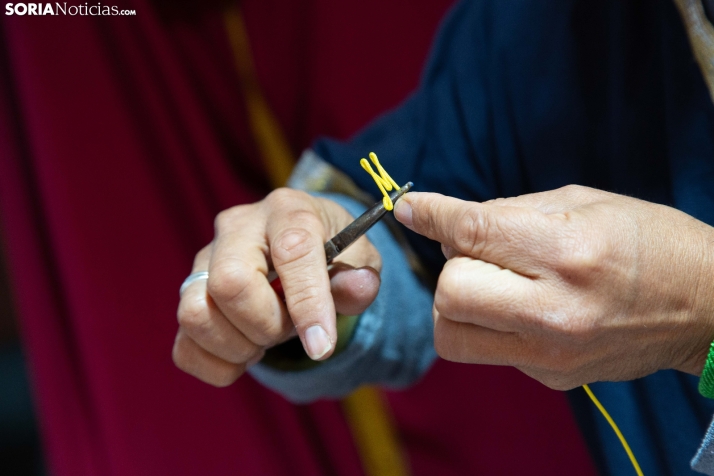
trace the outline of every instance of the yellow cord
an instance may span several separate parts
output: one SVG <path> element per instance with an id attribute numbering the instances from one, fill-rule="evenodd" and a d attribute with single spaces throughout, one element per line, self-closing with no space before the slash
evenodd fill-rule
<path id="1" fill-rule="evenodd" d="M 590 398 L 605 418 L 612 428 L 619 439 L 629 458 L 638 476 L 643 476 L 643 473 L 628 443 L 612 418 L 594 394 L 587 384 L 582 386 Z"/>
<path id="2" fill-rule="evenodd" d="M 385 208 L 389 211 L 393 210 L 393 204 L 387 192 L 394 189 L 397 190 L 400 188 L 384 169 L 380 164 L 376 154 L 374 152 L 370 152 L 369 156 L 380 174 L 375 173 L 367 160 L 363 158 L 359 161 L 362 168 L 370 174 L 384 196 L 383 201 Z"/>

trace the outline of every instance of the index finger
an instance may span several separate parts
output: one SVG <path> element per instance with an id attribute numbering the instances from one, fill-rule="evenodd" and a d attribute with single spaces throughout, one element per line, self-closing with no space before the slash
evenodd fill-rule
<path id="1" fill-rule="evenodd" d="M 397 202 L 394 213 L 397 220 L 412 230 L 431 239 L 453 248 L 462 254 L 529 275 L 537 274 L 544 260 L 541 258 L 556 250 L 549 250 L 552 241 L 549 235 L 547 222 L 543 213 L 537 210 L 518 207 L 498 206 L 465 201 L 435 193 L 417 192 L 410 192 Z"/>
<path id="2" fill-rule="evenodd" d="M 268 264 L 266 257 L 265 230 L 264 218 L 260 214 L 247 213 L 222 219 L 220 214 L 216 221 L 217 234 L 212 244 L 212 252 L 208 269 L 209 273 L 207 285 L 208 293 L 221 311 L 233 325 L 254 343 L 261 346 L 270 346 L 285 339 L 291 332 L 292 326 L 284 305 L 267 282 Z"/>
<path id="3" fill-rule="evenodd" d="M 273 194 L 271 206 L 281 211 L 277 214 L 273 214 L 267 224 L 266 230 L 273 267 L 280 278 L 288 311 L 308 355 L 315 360 L 326 358 L 332 353 L 337 337 L 335 321 L 336 317 L 334 303 L 332 298 L 324 248 L 327 232 L 315 204 L 309 200 L 300 200 L 300 192 L 290 191 L 279 194 Z"/>

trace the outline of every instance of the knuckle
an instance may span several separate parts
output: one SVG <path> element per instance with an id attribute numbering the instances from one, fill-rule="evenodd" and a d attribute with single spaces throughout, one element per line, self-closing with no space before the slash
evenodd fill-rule
<path id="1" fill-rule="evenodd" d="M 209 261 L 211 253 L 211 245 L 206 246 L 199 251 L 194 258 L 193 267 L 194 270 L 201 269 L 201 265 L 208 261 Z"/>
<path id="2" fill-rule="evenodd" d="M 565 199 L 572 203 L 586 203 L 596 199 L 605 197 L 607 193 L 600 190 L 580 185 L 571 184 L 563 187 L 558 190 Z"/>
<path id="3" fill-rule="evenodd" d="M 255 344 L 261 346 L 268 346 L 277 344 L 285 337 L 286 331 L 282 323 L 276 319 L 269 319 L 254 317 L 251 316 L 244 319 L 244 325 L 249 329 L 246 329 L 249 339 Z M 252 347 L 244 349 L 248 352 L 255 350 Z"/>
<path id="4" fill-rule="evenodd" d="M 174 343 L 174 345 L 172 349 L 172 362 L 173 360 L 175 366 L 181 370 L 184 370 L 182 365 L 183 361 L 182 356 L 177 343 Z"/>
<path id="5" fill-rule="evenodd" d="M 308 305 L 314 300 L 318 298 L 317 286 L 313 284 L 302 283 L 300 284 L 304 284 L 302 287 L 292 294 L 291 299 L 291 303 L 292 307 Z"/>
<path id="6" fill-rule="evenodd" d="M 217 236 L 224 232 L 230 225 L 233 221 L 236 213 L 239 207 L 233 207 L 222 211 L 217 214 L 214 220 L 214 228 Z"/>
<path id="7" fill-rule="evenodd" d="M 589 311 L 585 310 L 566 309 L 544 311 L 538 314 L 535 319 L 540 325 L 541 330 L 551 337 L 554 341 L 573 348 L 581 348 L 591 342 L 595 336 L 596 332 L 596 327 Z M 558 351 L 559 347 L 555 346 L 551 348 L 552 353 Z M 578 307 L 580 303 L 574 302 L 572 308 Z"/>
<path id="8" fill-rule="evenodd" d="M 434 306 L 441 315 L 448 316 L 453 315 L 453 311 L 459 304 L 459 298 L 461 294 L 462 278 L 459 266 L 446 266 L 440 275 L 437 284 L 437 288 L 434 297 Z"/>
<path id="9" fill-rule="evenodd" d="M 180 302 L 177 314 L 179 324 L 186 329 L 192 331 L 200 331 L 208 326 L 210 321 L 209 314 L 204 299 L 197 297 L 192 298 L 184 297 Z"/>
<path id="10" fill-rule="evenodd" d="M 297 208 L 304 209 L 311 209 L 312 205 L 306 206 L 308 203 L 312 204 L 313 199 L 310 195 L 303 191 L 283 187 L 274 190 L 266 196 L 262 203 L 271 211 L 277 211 L 281 212 L 293 210 Z"/>
<path id="11" fill-rule="evenodd" d="M 484 204 L 499 206 L 505 205 L 509 204 L 509 199 L 501 197 L 497 198 L 491 199 L 485 202 L 481 202 Z"/>
<path id="12" fill-rule="evenodd" d="M 567 336 L 569 344 L 576 348 L 582 348 L 595 340 L 597 332 L 593 318 L 592 320 L 588 313 L 565 320 L 567 322 L 562 323 L 559 329 L 563 335 Z"/>
<path id="13" fill-rule="evenodd" d="M 448 296 L 449 292 L 443 289 L 441 282 L 438 283 L 434 298 L 434 308 L 440 315 L 445 316 L 450 316 L 450 300 Z"/>
<path id="14" fill-rule="evenodd" d="M 271 248 L 274 261 L 281 263 L 296 261 L 301 259 L 321 248 L 321 241 L 309 230 L 305 227 L 301 228 L 293 227 L 281 231 L 275 239 Z M 295 222 L 307 224 L 309 221 L 302 219 L 305 217 L 295 216 Z M 307 211 L 295 215 L 308 215 Z"/>
<path id="15" fill-rule="evenodd" d="M 229 361 L 236 364 L 249 362 L 253 358 L 261 352 L 263 351 L 264 346 L 259 346 L 251 342 L 242 345 L 236 346 L 233 350 L 233 358 Z"/>
<path id="16" fill-rule="evenodd" d="M 211 266 L 207 283 L 207 292 L 216 303 L 226 303 L 234 300 L 244 293 L 251 283 L 251 277 L 253 274 L 244 263 L 237 260 L 231 260 L 230 262 L 224 261 L 215 263 Z"/>
<path id="17" fill-rule="evenodd" d="M 533 320 L 536 326 L 547 335 L 552 338 L 560 340 L 569 335 L 571 331 L 572 325 L 571 319 L 567 312 L 566 312 L 558 308 L 556 309 L 550 309 L 542 310 L 533 315 Z"/>
<path id="18" fill-rule="evenodd" d="M 435 332 L 434 339 L 434 344 L 437 355 L 446 360 L 453 361 L 454 357 L 453 350 L 451 346 L 451 340 L 445 333 L 441 332 Z"/>
<path id="19" fill-rule="evenodd" d="M 446 325 L 443 318 L 438 318 L 435 323 L 434 334 L 434 344 L 436 352 L 443 359 L 456 362 L 460 361 L 460 353 L 458 347 L 458 340 L 454 332 L 451 331 L 450 326 Z"/>
<path id="20" fill-rule="evenodd" d="M 209 375 L 201 379 L 217 388 L 224 388 L 234 383 L 243 373 L 243 365 L 234 365 L 219 369 Z"/>
<path id="21" fill-rule="evenodd" d="M 185 372 L 188 372 L 188 360 L 186 352 L 186 342 L 185 340 L 187 337 L 180 335 L 178 335 L 174 343 L 172 350 L 172 359 L 177 368 Z"/>
<path id="22" fill-rule="evenodd" d="M 175 343 L 172 353 L 172 359 L 176 367 L 183 372 L 193 375 L 190 368 L 188 364 L 188 360 L 186 359 L 184 354 Z"/>
<path id="23" fill-rule="evenodd" d="M 217 387 L 224 387 L 229 385 L 236 381 L 244 371 L 244 366 L 226 363 L 204 362 L 200 363 L 191 357 L 189 350 L 189 337 L 180 334 L 175 341 L 172 351 L 172 359 L 177 368 L 186 373 L 195 377 L 204 382 Z"/>
<path id="24" fill-rule="evenodd" d="M 602 258 L 600 250 L 597 245 L 587 238 L 579 235 L 578 237 L 566 238 L 560 246 L 557 261 L 558 272 L 567 280 L 576 280 L 591 277 L 599 273 L 602 268 Z"/>
<path id="25" fill-rule="evenodd" d="M 586 275 L 596 272 L 600 267 L 600 255 L 597 248 L 590 243 L 586 242 L 574 248 L 566 260 L 569 269 L 580 272 Z"/>
<path id="26" fill-rule="evenodd" d="M 423 230 L 430 234 L 439 230 L 442 226 L 439 219 L 443 214 L 439 204 L 428 201 L 419 201 L 415 202 L 410 202 L 413 210 L 412 218 L 414 227 L 418 230 Z"/>
<path id="27" fill-rule="evenodd" d="M 265 202 L 271 205 L 275 205 L 280 206 L 292 202 L 297 198 L 301 198 L 307 195 L 303 192 L 285 187 L 281 187 L 274 190 L 267 195 L 265 199 Z"/>
<path id="28" fill-rule="evenodd" d="M 217 214 L 214 220 L 214 229 L 217 236 L 234 228 L 238 218 L 245 214 L 253 212 L 256 208 L 257 204 L 253 203 L 254 204 L 247 204 L 239 205 L 223 210 Z"/>
<path id="29" fill-rule="evenodd" d="M 456 245 L 467 254 L 473 257 L 477 257 L 481 254 L 482 246 L 486 242 L 489 232 L 489 225 L 483 214 L 479 212 L 476 208 L 471 206 L 465 208 L 460 217 L 454 230 L 453 240 Z"/>
<path id="30" fill-rule="evenodd" d="M 582 194 L 585 190 L 588 190 L 588 188 L 580 185 L 574 184 L 570 184 L 561 188 L 562 192 L 567 195 L 574 196 L 578 196 Z"/>
<path id="31" fill-rule="evenodd" d="M 320 291 L 318 283 L 312 279 L 305 277 L 301 281 L 293 282 L 293 290 L 288 298 L 288 306 L 292 313 L 302 314 L 304 315 L 308 313 L 313 312 L 321 305 L 320 296 Z"/>

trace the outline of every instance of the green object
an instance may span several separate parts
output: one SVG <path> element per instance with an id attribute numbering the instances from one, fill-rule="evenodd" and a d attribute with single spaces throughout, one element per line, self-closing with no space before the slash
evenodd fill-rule
<path id="1" fill-rule="evenodd" d="M 703 371 L 701 375 L 698 388 L 701 395 L 707 398 L 714 399 L 714 342 L 712 342 Z"/>

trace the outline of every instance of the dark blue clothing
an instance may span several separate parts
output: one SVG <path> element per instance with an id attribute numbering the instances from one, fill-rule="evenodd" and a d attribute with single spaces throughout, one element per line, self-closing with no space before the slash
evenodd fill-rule
<path id="1" fill-rule="evenodd" d="M 398 183 L 414 181 L 416 190 L 437 192 L 476 201 L 554 189 L 569 184 L 587 185 L 675 207 L 714 226 L 714 107 L 690 47 L 679 14 L 671 0 L 610 1 L 561 0 L 475 0 L 460 2 L 445 19 L 419 89 L 401 106 L 377 121 L 348 143 L 320 140 L 315 146 L 316 153 L 346 172 L 365 190 L 373 189 L 372 179 L 357 166 L 358 159 L 373 150 Z M 638 381 L 594 384 L 593 388 L 623 430 L 647 475 L 692 474 L 689 464 L 714 414 L 714 403 L 698 395 L 696 378 L 673 371 L 662 371 Z M 617 439 L 591 404 L 581 401 L 579 392 L 573 398 L 577 415 L 603 474 L 632 475 L 632 469 Z M 408 239 L 434 274 L 438 273 L 444 261 L 437 244 L 411 233 Z"/>

